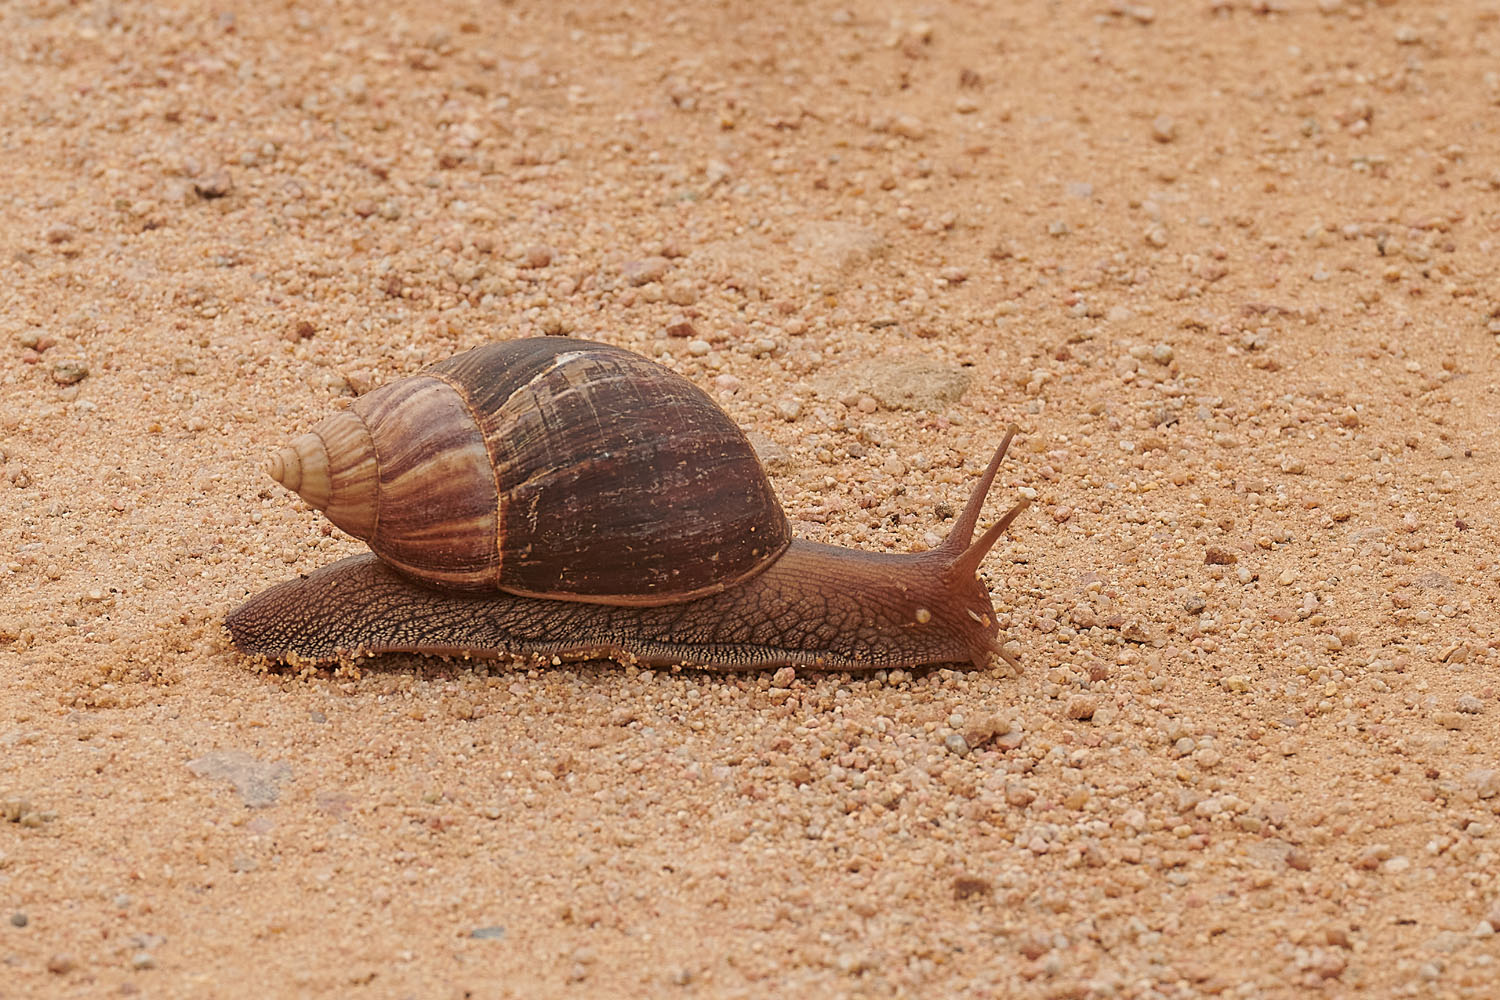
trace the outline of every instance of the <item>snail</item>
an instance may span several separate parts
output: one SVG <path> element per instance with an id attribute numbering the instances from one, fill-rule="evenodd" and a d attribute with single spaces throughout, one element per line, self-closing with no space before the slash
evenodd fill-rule
<path id="1" fill-rule="evenodd" d="M 626 662 L 742 670 L 787 665 L 854 671 L 968 661 L 983 667 L 996 652 L 1012 664 L 978 565 L 1028 501 L 1020 501 L 975 541 L 970 539 L 1015 427 L 1010 428 L 943 543 L 919 554 L 873 553 L 796 539 L 744 432 L 691 381 L 644 357 L 606 344 L 545 336 L 477 347 L 367 393 L 268 460 L 267 473 L 372 550 L 263 591 L 227 614 L 226 625 L 239 651 L 288 663 L 325 663 L 385 653 L 560 659 L 614 658 Z"/>

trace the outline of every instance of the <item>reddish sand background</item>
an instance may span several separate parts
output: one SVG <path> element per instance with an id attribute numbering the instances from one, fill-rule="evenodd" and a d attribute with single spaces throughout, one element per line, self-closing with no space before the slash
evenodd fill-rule
<path id="1" fill-rule="evenodd" d="M 881 3 L 80 3 L 16 0 L 0 13 L 0 996 L 741 997 L 1494 997 L 1500 916 L 1498 335 L 1500 324 L 1500 9 L 1492 2 Z M 249 593 L 358 549 L 258 471 L 263 454 L 368 387 L 480 342 L 542 332 L 599 338 L 652 354 L 707 388 L 758 441 L 799 535 L 888 551 L 931 544 L 1008 421 L 1023 429 L 989 517 L 1026 489 L 1038 500 L 983 571 L 1026 669 L 877 675 L 649 673 L 603 664 L 541 671 L 396 658 L 346 673 L 269 674 L 228 650 L 221 616 Z"/>

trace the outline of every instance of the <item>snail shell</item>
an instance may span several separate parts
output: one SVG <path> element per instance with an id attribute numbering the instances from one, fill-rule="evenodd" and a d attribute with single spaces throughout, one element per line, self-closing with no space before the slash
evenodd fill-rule
<path id="1" fill-rule="evenodd" d="M 673 604 L 725 590 L 768 565 L 790 544 L 790 527 L 745 436 L 697 385 L 661 366 L 610 345 L 549 337 L 482 346 L 366 394 L 345 411 L 325 419 L 270 460 L 266 471 L 397 570 L 443 589 L 475 592 L 499 590 L 520 595 L 628 605 Z"/>

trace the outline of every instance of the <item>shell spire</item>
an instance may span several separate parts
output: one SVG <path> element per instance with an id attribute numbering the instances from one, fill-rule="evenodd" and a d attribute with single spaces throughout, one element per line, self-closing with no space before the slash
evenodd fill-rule
<path id="1" fill-rule="evenodd" d="M 377 467 L 373 443 L 362 419 L 354 413 L 346 411 L 327 418 L 266 460 L 266 472 L 280 484 L 298 494 L 312 507 L 322 511 L 334 524 L 355 537 L 366 540 L 374 534 L 378 517 L 377 490 Z"/>

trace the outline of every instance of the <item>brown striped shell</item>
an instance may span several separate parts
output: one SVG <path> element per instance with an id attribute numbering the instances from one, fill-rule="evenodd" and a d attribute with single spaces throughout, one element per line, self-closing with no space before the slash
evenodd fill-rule
<path id="1" fill-rule="evenodd" d="M 345 411 L 324 420 L 269 461 L 268 472 L 397 570 L 443 590 L 491 591 L 601 603 L 644 605 L 676 603 L 719 592 L 752 576 L 773 562 L 790 543 L 790 527 L 744 434 L 699 388 L 670 370 L 625 350 L 591 342 L 546 336 L 490 345 L 461 354 L 366 394 Z"/>

